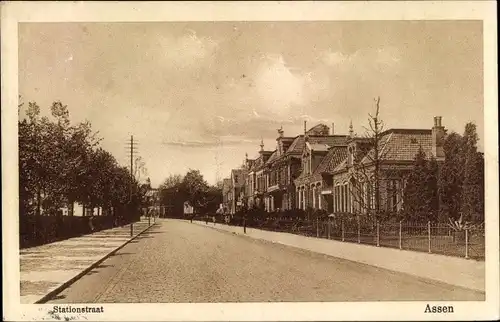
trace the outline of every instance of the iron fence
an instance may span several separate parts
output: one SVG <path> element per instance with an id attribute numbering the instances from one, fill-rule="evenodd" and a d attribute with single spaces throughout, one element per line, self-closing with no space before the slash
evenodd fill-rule
<path id="1" fill-rule="evenodd" d="M 485 243 L 484 224 L 458 230 L 445 223 L 419 222 L 413 222 L 405 221 L 388 223 L 356 218 L 339 219 L 335 218 L 309 220 L 300 218 L 278 217 L 270 217 L 247 220 L 247 226 L 271 231 L 292 233 L 309 237 L 314 237 L 376 246 L 431 253 L 468 258 L 478 260 L 484 260 L 485 254 Z M 243 226 L 242 218 L 231 220 L 230 225 Z M 222 219 L 216 221 L 222 223 Z"/>

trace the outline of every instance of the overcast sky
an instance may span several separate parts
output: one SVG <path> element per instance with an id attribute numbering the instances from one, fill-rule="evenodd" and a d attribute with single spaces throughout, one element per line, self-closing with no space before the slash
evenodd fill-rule
<path id="1" fill-rule="evenodd" d="M 266 149 L 273 151 L 278 128 L 282 125 L 286 136 L 294 136 L 303 132 L 303 121 L 307 119 L 309 127 L 321 122 L 328 124 L 334 122 L 336 133 L 346 133 L 351 119 L 356 132 L 361 134 L 369 112 L 373 111 L 373 97 L 381 96 L 381 116 L 389 128 L 430 128 L 436 115 L 443 116 L 443 126 L 461 133 L 466 122 L 473 121 L 477 124 L 481 141 L 483 137 L 483 89 L 482 28 L 480 22 L 390 22 L 345 22 L 282 22 L 110 23 L 37 23 L 19 25 L 19 87 L 24 101 L 36 101 L 46 114 L 52 101 L 59 100 L 68 105 L 71 117 L 75 122 L 88 119 L 103 138 L 102 146 L 113 154 L 124 165 L 128 164 L 125 143 L 132 133 L 139 142 L 138 150 L 144 160 L 154 186 L 160 184 L 169 174 L 184 173 L 190 168 L 199 169 L 210 183 L 214 183 L 218 167 L 221 178 L 229 175 L 230 169 L 242 164 L 246 151 L 251 158 L 257 154 L 259 142 L 263 137 Z"/>

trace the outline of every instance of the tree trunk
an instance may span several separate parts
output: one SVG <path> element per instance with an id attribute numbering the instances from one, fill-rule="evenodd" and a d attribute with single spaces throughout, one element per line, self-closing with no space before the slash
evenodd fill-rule
<path id="1" fill-rule="evenodd" d="M 41 214 L 41 189 L 42 188 L 38 187 L 37 192 L 37 211 L 36 213 L 39 217 Z"/>

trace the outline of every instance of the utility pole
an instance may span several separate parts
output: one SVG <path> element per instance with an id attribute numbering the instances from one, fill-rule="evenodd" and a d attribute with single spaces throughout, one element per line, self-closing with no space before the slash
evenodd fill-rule
<path id="1" fill-rule="evenodd" d="M 133 184 L 135 176 L 134 171 L 134 155 L 137 154 L 137 141 L 134 141 L 134 137 L 131 134 L 130 139 L 127 143 L 127 147 L 130 159 L 130 183 L 129 200 L 132 201 L 133 189 Z"/>
<path id="2" fill-rule="evenodd" d="M 134 148 L 133 143 L 134 145 L 133 136 L 134 135 L 131 135 L 130 142 L 130 171 L 131 175 L 130 188 L 130 201 L 132 198 L 132 194 L 133 176 L 134 178 L 133 169 L 133 160 Z"/>

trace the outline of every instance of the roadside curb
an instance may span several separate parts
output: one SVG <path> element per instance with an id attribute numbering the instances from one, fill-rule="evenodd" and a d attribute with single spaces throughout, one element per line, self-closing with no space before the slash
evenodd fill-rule
<path id="1" fill-rule="evenodd" d="M 104 261 L 114 254 L 129 243 L 148 230 L 157 224 L 154 222 L 131 238 L 95 262 L 70 279 L 43 296 L 32 304 L 43 304 L 50 300 L 54 296 L 56 295 L 74 283 Z"/>

